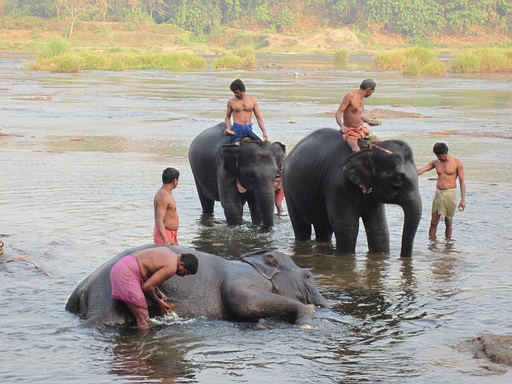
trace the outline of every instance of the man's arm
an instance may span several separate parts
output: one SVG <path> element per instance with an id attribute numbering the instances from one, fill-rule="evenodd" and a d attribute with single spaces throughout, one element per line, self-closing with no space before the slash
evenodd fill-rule
<path id="1" fill-rule="evenodd" d="M 457 172 L 459 180 L 461 195 L 461 199 L 458 208 L 461 212 L 465 209 L 466 205 L 466 185 L 464 172 L 464 168 L 463 164 L 461 160 L 457 159 Z"/>
<path id="2" fill-rule="evenodd" d="M 344 112 L 346 109 L 350 104 L 350 99 L 349 94 L 347 94 L 342 101 L 335 115 L 335 118 L 337 123 L 340 127 L 343 133 L 346 133 L 346 130 L 344 129 L 342 117 Z"/>
<path id="3" fill-rule="evenodd" d="M 165 245 L 172 244 L 167 236 L 166 230 L 164 222 L 165 215 L 167 210 L 168 202 L 166 199 L 160 197 L 158 193 L 154 200 L 155 216 L 155 224 L 163 240 Z"/>
<path id="4" fill-rule="evenodd" d="M 176 267 L 168 263 L 167 263 L 155 272 L 149 279 L 145 281 L 142 287 L 145 294 L 149 298 L 156 304 L 162 313 L 168 312 L 170 310 L 169 306 L 163 299 L 159 297 L 158 293 L 159 289 L 158 287 L 162 284 L 169 278 L 173 276 L 176 272 Z"/>
<path id="5" fill-rule="evenodd" d="M 263 140 L 266 141 L 268 140 L 268 137 L 263 120 L 261 116 L 257 102 L 255 98 L 253 98 L 254 105 L 253 106 L 253 111 L 258 123 L 260 129 L 261 129 L 263 137 Z"/>
<path id="6" fill-rule="evenodd" d="M 227 104 L 227 107 L 225 119 L 226 129 L 229 130 L 231 129 L 231 116 L 233 112 L 233 109 L 230 104 L 230 99 Z"/>
<path id="7" fill-rule="evenodd" d="M 423 173 L 431 170 L 435 168 L 435 164 L 434 166 L 436 160 L 433 160 L 426 165 L 422 167 L 417 169 L 417 173 L 418 175 L 422 175 Z"/>

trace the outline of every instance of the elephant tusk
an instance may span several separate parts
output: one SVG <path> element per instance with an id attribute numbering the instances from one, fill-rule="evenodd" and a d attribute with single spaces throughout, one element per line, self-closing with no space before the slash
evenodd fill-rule
<path id="1" fill-rule="evenodd" d="M 362 193 L 365 194 L 369 194 L 374 190 L 371 187 L 367 188 L 363 185 L 359 185 L 360 188 Z"/>

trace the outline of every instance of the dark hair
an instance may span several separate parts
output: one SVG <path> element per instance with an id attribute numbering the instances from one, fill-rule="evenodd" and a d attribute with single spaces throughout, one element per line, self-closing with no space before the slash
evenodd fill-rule
<path id="1" fill-rule="evenodd" d="M 197 272 L 198 268 L 198 260 L 196 256 L 192 254 L 188 253 L 181 254 L 180 261 L 184 263 L 184 267 L 189 273 L 190 274 L 194 274 Z"/>
<path id="2" fill-rule="evenodd" d="M 174 168 L 170 167 L 169 167 L 165 169 L 164 170 L 162 174 L 162 182 L 165 184 L 172 183 L 175 179 L 179 179 L 179 175 L 180 175 L 179 171 Z"/>
<path id="3" fill-rule="evenodd" d="M 438 142 L 434 144 L 433 151 L 438 157 L 438 155 L 447 154 L 449 149 L 448 150 L 448 146 L 444 143 L 442 142 Z"/>
<path id="4" fill-rule="evenodd" d="M 233 81 L 230 86 L 230 90 L 233 92 L 238 90 L 242 91 L 246 91 L 246 90 L 245 86 L 241 79 L 237 79 Z"/>
<path id="5" fill-rule="evenodd" d="M 369 89 L 374 89 L 376 88 L 376 84 L 374 80 L 372 79 L 364 79 L 360 85 L 360 88 L 364 90 Z"/>

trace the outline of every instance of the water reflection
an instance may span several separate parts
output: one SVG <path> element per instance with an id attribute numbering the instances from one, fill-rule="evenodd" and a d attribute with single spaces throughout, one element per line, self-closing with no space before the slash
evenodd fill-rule
<path id="1" fill-rule="evenodd" d="M 193 379 L 195 375 L 195 368 L 186 362 L 186 355 L 194 341 L 179 335 L 180 328 L 174 328 L 172 332 L 162 332 L 162 328 L 154 327 L 150 330 L 142 331 L 135 328 L 124 329 L 110 341 L 113 343 L 112 353 L 113 355 L 110 372 L 131 382 L 145 382 L 174 383 L 179 378 L 186 378 Z"/>

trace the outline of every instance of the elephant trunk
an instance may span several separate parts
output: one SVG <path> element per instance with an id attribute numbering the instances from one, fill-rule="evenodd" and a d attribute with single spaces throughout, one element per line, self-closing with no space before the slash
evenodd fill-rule
<path id="1" fill-rule="evenodd" d="M 404 224 L 402 234 L 401 254 L 399 255 L 402 257 L 411 257 L 413 252 L 413 246 L 415 237 L 419 223 L 421 219 L 422 209 L 421 198 L 418 191 L 418 195 L 409 203 L 402 206 L 404 213 Z"/>
<path id="2" fill-rule="evenodd" d="M 271 194 L 268 190 L 260 191 L 258 197 L 256 198 L 260 209 L 261 219 L 261 225 L 265 227 L 270 227 L 274 226 L 274 211 L 275 197 L 273 185 L 269 188 L 271 189 Z"/>

